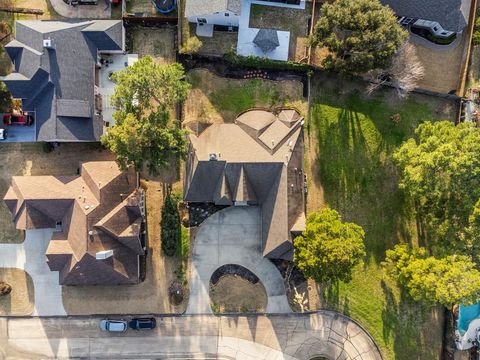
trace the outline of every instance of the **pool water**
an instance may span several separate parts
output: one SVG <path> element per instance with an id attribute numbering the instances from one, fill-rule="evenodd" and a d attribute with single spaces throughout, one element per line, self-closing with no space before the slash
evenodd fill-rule
<path id="1" fill-rule="evenodd" d="M 458 320 L 457 327 L 461 335 L 463 335 L 468 329 L 468 327 L 471 321 L 477 318 L 480 318 L 480 301 L 479 303 L 472 305 L 467 306 L 461 305 L 459 307 L 459 315 Z"/>

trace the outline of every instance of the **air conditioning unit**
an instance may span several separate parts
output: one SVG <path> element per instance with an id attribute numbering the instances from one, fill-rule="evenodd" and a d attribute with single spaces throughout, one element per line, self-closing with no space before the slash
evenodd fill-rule
<path id="1" fill-rule="evenodd" d="M 106 251 L 101 251 L 96 253 L 96 260 L 104 260 L 113 256 L 113 250 L 104 250 Z"/>
<path id="2" fill-rule="evenodd" d="M 215 153 L 211 153 L 210 155 L 209 153 L 209 160 L 212 161 L 216 161 L 217 159 L 217 155 Z"/>

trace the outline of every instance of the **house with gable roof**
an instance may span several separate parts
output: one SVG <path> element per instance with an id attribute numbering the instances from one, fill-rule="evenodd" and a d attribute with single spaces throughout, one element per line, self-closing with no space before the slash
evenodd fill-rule
<path id="1" fill-rule="evenodd" d="M 261 248 L 264 256 L 273 259 L 293 260 L 293 238 L 305 229 L 303 153 L 304 149 L 303 130 L 303 118 L 294 110 L 282 110 L 277 115 L 263 110 L 250 110 L 240 115 L 234 123 L 212 124 L 198 135 L 190 135 L 190 146 L 184 181 L 184 200 L 190 204 L 201 203 L 210 203 L 221 206 L 259 206 L 261 210 Z"/>
<path id="2" fill-rule="evenodd" d="M 15 25 L 15 39 L 6 45 L 5 49 L 14 64 L 14 72 L 2 78 L 13 98 L 22 100 L 22 111 L 32 115 L 34 119 L 31 141 L 65 142 L 76 141 L 98 141 L 112 119 L 110 106 L 107 95 L 112 95 L 114 83 L 109 82 L 105 73 L 120 70 L 134 62 L 136 57 L 132 55 L 125 55 L 125 30 L 121 20 L 56 21 L 16 20 Z M 109 89 L 104 95 L 101 90 L 102 86 Z"/>
<path id="3" fill-rule="evenodd" d="M 4 198 L 5 203 L 12 214 L 13 221 L 17 229 L 28 231 L 34 229 L 55 229 L 46 251 L 46 260 L 50 270 L 59 272 L 59 284 L 64 285 L 126 285 L 139 283 L 141 278 L 141 257 L 145 255 L 145 228 L 144 193 L 137 185 L 137 173 L 132 169 L 122 172 L 114 161 L 83 162 L 79 176 L 12 176 L 12 183 Z"/>

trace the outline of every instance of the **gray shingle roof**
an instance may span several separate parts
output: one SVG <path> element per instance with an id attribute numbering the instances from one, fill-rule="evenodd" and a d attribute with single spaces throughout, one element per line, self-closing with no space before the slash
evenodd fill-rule
<path id="1" fill-rule="evenodd" d="M 185 9 L 185 17 L 208 15 L 218 12 L 230 11 L 240 16 L 241 8 L 241 0 L 186 0 Z"/>
<path id="2" fill-rule="evenodd" d="M 3 79 L 14 97 L 23 99 L 23 110 L 36 112 L 35 123 L 38 141 L 98 141 L 102 132 L 102 117 L 94 114 L 95 65 L 98 51 L 121 51 L 123 47 L 123 26 L 121 20 L 93 20 L 80 22 L 40 21 L 16 21 L 16 39 L 6 45 L 6 49 L 15 64 L 15 73 L 9 75 Z M 53 49 L 44 48 L 43 42 L 46 38 L 53 42 Z"/>
<path id="3" fill-rule="evenodd" d="M 457 32 L 461 31 L 467 26 L 471 4 L 471 0 L 381 0 L 382 3 L 390 6 L 397 15 L 413 17 L 439 22 L 444 29 Z"/>
<path id="4" fill-rule="evenodd" d="M 257 33 L 253 41 L 254 45 L 255 44 L 265 53 L 272 51 L 280 45 L 277 31 L 272 29 L 260 29 Z"/>

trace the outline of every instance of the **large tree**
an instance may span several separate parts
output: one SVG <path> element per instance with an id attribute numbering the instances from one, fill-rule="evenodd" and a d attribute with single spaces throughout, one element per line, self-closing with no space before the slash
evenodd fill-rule
<path id="1" fill-rule="evenodd" d="M 475 303 L 480 300 L 480 273 L 476 268 L 470 257 L 454 255 L 438 258 L 427 256 L 425 248 L 411 249 L 406 245 L 398 245 L 392 250 L 388 250 L 384 265 L 389 275 L 396 279 L 414 300 L 430 303 L 439 303 L 450 309 L 455 304 L 461 303 L 466 305 Z"/>
<path id="2" fill-rule="evenodd" d="M 406 41 L 408 34 L 398 23 L 393 11 L 388 7 L 381 4 L 379 0 L 337 0 L 331 3 L 324 3 L 320 11 L 320 16 L 311 38 L 311 45 L 326 47 L 329 52 L 323 62 L 323 66 L 327 69 L 332 70 L 345 74 L 361 74 L 374 69 L 384 69 L 389 66 L 392 58 L 402 44 Z"/>
<path id="3" fill-rule="evenodd" d="M 400 170 L 401 174 L 400 185 L 414 200 L 425 238 L 434 254 L 442 256 L 457 253 L 478 256 L 480 239 L 480 208 L 479 204 L 480 194 L 480 130 L 470 123 L 462 123 L 456 126 L 451 122 L 443 121 L 434 123 L 427 122 L 419 126 L 416 131 L 417 139 L 411 139 L 404 143 L 394 154 L 394 159 Z"/>
<path id="4" fill-rule="evenodd" d="M 102 143 L 116 154 L 118 164 L 123 169 L 131 165 L 140 170 L 146 165 L 151 175 L 157 175 L 159 171 L 180 157 L 185 157 L 187 152 L 187 144 L 185 131 L 181 129 L 178 123 L 170 118 L 170 114 L 177 103 L 186 99 L 190 86 L 184 79 L 185 75 L 181 64 L 163 65 L 156 63 L 151 57 L 147 56 L 123 70 L 112 74 L 112 78 L 116 83 L 115 93 L 111 100 L 118 110 L 114 114 L 115 123 L 102 137 Z"/>
<path id="5" fill-rule="evenodd" d="M 358 264 L 365 253 L 364 239 L 365 233 L 361 227 L 352 223 L 344 223 L 337 211 L 329 208 L 324 208 L 320 213 L 313 213 L 308 216 L 306 228 L 302 235 L 294 239 L 295 250 L 294 253 L 294 261 L 306 277 L 310 277 L 320 283 L 324 283 L 334 282 L 338 280 L 345 281 L 350 281 L 353 267 Z"/>

